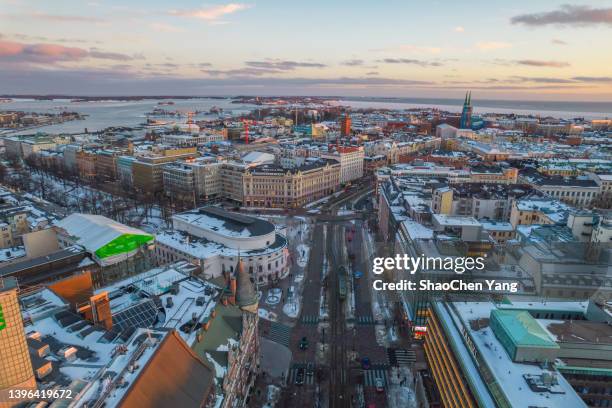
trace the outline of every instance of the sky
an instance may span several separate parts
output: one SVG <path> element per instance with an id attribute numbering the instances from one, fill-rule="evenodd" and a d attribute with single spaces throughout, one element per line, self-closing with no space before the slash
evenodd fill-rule
<path id="1" fill-rule="evenodd" d="M 543 0 L 484 1 L 342 0 L 248 0 L 244 2 L 129 0 L 0 0 L 0 94 L 126 95 L 308 95 L 460 98 L 469 89 L 480 98 L 577 101 L 612 101 L 612 0 L 563 2 Z"/>

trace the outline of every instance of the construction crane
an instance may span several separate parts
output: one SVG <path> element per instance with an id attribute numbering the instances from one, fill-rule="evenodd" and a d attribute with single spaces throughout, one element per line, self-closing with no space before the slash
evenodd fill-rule
<path id="1" fill-rule="evenodd" d="M 249 125 L 250 121 L 246 119 L 243 119 L 242 121 L 245 133 L 245 143 L 248 144 L 249 144 Z"/>

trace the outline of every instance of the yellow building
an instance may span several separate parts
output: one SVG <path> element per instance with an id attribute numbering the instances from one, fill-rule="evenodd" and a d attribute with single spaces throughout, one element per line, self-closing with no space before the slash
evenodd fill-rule
<path id="1" fill-rule="evenodd" d="M 432 208 L 434 213 L 450 215 L 452 212 L 453 194 L 453 190 L 448 187 L 442 187 L 434 190 L 433 193 Z"/>
<path id="2" fill-rule="evenodd" d="M 17 294 L 17 280 L 11 277 L 0 280 L 0 408 L 6 408 L 16 406 L 23 401 L 16 399 L 8 402 L 9 390 L 31 390 L 36 389 L 36 383 L 24 330 L 23 322 Z"/>
<path id="3" fill-rule="evenodd" d="M 510 216 L 510 222 L 515 230 L 517 225 L 550 224 L 555 224 L 564 220 L 568 207 L 556 200 L 545 199 L 533 200 L 526 199 L 522 200 L 513 201 Z"/>
<path id="4" fill-rule="evenodd" d="M 478 407 L 470 391 L 452 350 L 447 342 L 439 321 L 436 317 L 431 308 L 428 311 L 428 320 L 427 333 L 425 337 L 425 350 L 426 358 L 436 384 L 440 392 L 441 399 L 445 408 L 473 408 Z"/>
<path id="5" fill-rule="evenodd" d="M 506 168 L 498 170 L 494 168 L 488 168 L 484 166 L 474 166 L 470 173 L 470 182 L 477 183 L 513 184 L 516 184 L 518 177 L 518 169 L 514 168 Z"/>
<path id="6" fill-rule="evenodd" d="M 567 177 L 576 176 L 582 173 L 581 171 L 574 167 L 569 165 L 547 165 L 538 167 L 537 171 L 548 176 L 562 176 Z"/>

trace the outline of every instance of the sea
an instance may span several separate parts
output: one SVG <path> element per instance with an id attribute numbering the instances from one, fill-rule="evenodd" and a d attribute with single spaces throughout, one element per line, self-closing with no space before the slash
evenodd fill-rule
<path id="1" fill-rule="evenodd" d="M 240 115 L 258 108 L 256 105 L 232 103 L 232 98 L 220 98 L 173 99 L 174 105 L 158 105 L 159 101 L 168 103 L 169 99 L 147 99 L 132 101 L 105 100 L 101 101 L 72 101 L 68 99 L 38 100 L 32 99 L 14 99 L 9 102 L 0 103 L 0 111 L 16 110 L 29 112 L 54 113 L 65 111 L 77 112 L 86 116 L 84 120 L 78 120 L 57 124 L 22 130 L 11 134 L 29 134 L 40 132 L 59 134 L 71 134 L 100 131 L 110 127 L 136 127 L 146 122 L 147 114 L 157 107 L 172 111 L 189 112 L 199 111 L 206 112 L 215 107 L 223 109 L 224 114 Z M 478 114 L 493 113 L 548 116 L 567 119 L 576 118 L 595 119 L 612 118 L 612 102 L 588 102 L 485 100 L 473 99 L 474 112 Z M 434 108 L 451 112 L 460 112 L 463 101 L 459 99 L 418 98 L 330 97 L 330 103 L 360 109 L 368 108 L 402 110 L 418 108 Z M 215 114 L 200 114 L 195 119 L 219 117 Z M 169 121 L 185 122 L 185 117 L 178 118 L 167 117 Z"/>
<path id="2" fill-rule="evenodd" d="M 223 113 L 237 115 L 247 113 L 256 108 L 255 105 L 239 104 L 233 104 L 231 99 L 207 98 L 195 98 L 193 99 L 147 99 L 132 101 L 118 101 L 114 100 L 94 101 L 78 101 L 72 102 L 68 99 L 39 100 L 31 99 L 14 99 L 10 102 L 0 103 L 0 111 L 21 111 L 41 113 L 59 113 L 63 111 L 76 112 L 85 115 L 85 119 L 27 129 L 13 133 L 10 135 L 30 134 L 41 132 L 55 134 L 73 134 L 100 131 L 110 127 L 136 127 L 146 122 L 147 114 L 156 108 L 172 111 L 179 111 L 183 113 L 199 111 L 206 112 L 215 107 L 223 109 Z M 171 117 L 155 117 L 155 119 L 186 123 L 186 117 Z M 199 114 L 193 119 L 212 118 L 218 118 L 216 114 Z M 168 102 L 173 101 L 174 105 L 158 105 L 159 102 Z"/>
<path id="3" fill-rule="evenodd" d="M 493 113 L 527 115 L 537 115 L 543 117 L 549 117 L 568 119 L 576 118 L 595 119 L 603 119 L 612 118 L 612 102 L 595 102 L 541 101 L 507 100 L 495 100 L 485 99 L 481 100 L 472 98 L 473 112 L 478 114 Z M 393 98 L 371 97 L 346 97 L 337 99 L 333 102 L 340 105 L 347 105 L 359 109 L 373 108 L 378 109 L 401 109 L 432 108 L 452 112 L 460 112 L 463 104 L 463 99 L 423 98 Z"/>

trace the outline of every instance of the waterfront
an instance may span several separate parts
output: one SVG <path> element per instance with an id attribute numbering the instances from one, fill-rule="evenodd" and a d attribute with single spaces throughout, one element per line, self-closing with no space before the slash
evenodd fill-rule
<path id="1" fill-rule="evenodd" d="M 538 115 L 542 117 L 550 116 L 556 118 L 570 119 L 580 117 L 587 119 L 603 119 L 612 117 L 612 102 L 582 102 L 546 101 L 499 100 L 483 100 L 474 108 L 474 112 L 479 114 L 492 113 L 524 115 Z M 450 99 L 426 98 L 348 98 L 334 99 L 333 104 L 348 106 L 357 109 L 389 109 L 393 110 L 424 109 L 429 108 L 452 112 L 460 112 L 463 101 Z"/>
<path id="2" fill-rule="evenodd" d="M 179 111 L 183 113 L 198 111 L 208 111 L 214 106 L 221 108 L 227 113 L 239 114 L 249 112 L 253 107 L 248 105 L 238 104 L 232 104 L 230 99 L 209 98 L 173 99 L 174 105 L 159 106 L 158 102 L 162 101 L 167 102 L 171 100 L 147 99 L 135 101 L 123 101 L 73 102 L 67 99 L 42 100 L 26 99 L 16 99 L 10 102 L 2 104 L 1 111 L 18 110 L 27 112 L 48 113 L 58 113 L 62 111 L 73 111 L 86 116 L 85 120 L 77 120 L 53 125 L 34 128 L 17 130 L 13 135 L 30 134 L 38 132 L 55 133 L 80 133 L 85 131 L 92 132 L 99 131 L 109 127 L 136 127 L 146 122 L 146 113 L 150 112 L 156 107 L 160 107 L 170 111 Z M 185 122 L 186 116 L 181 117 L 168 117 L 167 121 Z M 218 114 L 198 115 L 195 119 L 212 118 L 217 118 Z"/>
<path id="3" fill-rule="evenodd" d="M 27 99 L 14 99 L 1 105 L 0 111 L 20 111 L 42 113 L 58 113 L 64 111 L 73 111 L 85 116 L 86 119 L 6 132 L 13 135 L 31 134 L 36 132 L 73 134 L 87 131 L 94 132 L 110 127 L 137 127 L 146 121 L 146 114 L 159 107 L 169 111 L 178 111 L 182 113 L 201 111 L 207 112 L 213 107 L 222 108 L 224 114 L 240 115 L 255 109 L 259 106 L 247 104 L 233 104 L 231 98 L 209 98 L 204 97 L 189 99 L 147 99 L 132 101 L 123 101 L 113 100 L 72 102 L 68 99 L 41 100 Z M 580 117 L 587 119 L 598 119 L 612 117 L 612 103 L 598 102 L 570 102 L 485 100 L 482 105 L 475 107 L 474 112 L 479 114 L 490 113 L 547 116 L 566 119 Z M 332 100 L 330 104 L 348 106 L 354 109 L 388 109 L 392 110 L 427 109 L 436 109 L 452 112 L 459 112 L 461 103 L 453 104 L 454 100 L 446 99 L 374 98 L 341 98 Z M 156 117 L 156 119 L 180 122 L 186 121 L 186 116 Z M 220 116 L 216 114 L 198 114 L 195 119 L 215 119 Z M 157 103 L 170 101 L 175 104 L 161 106 Z"/>

